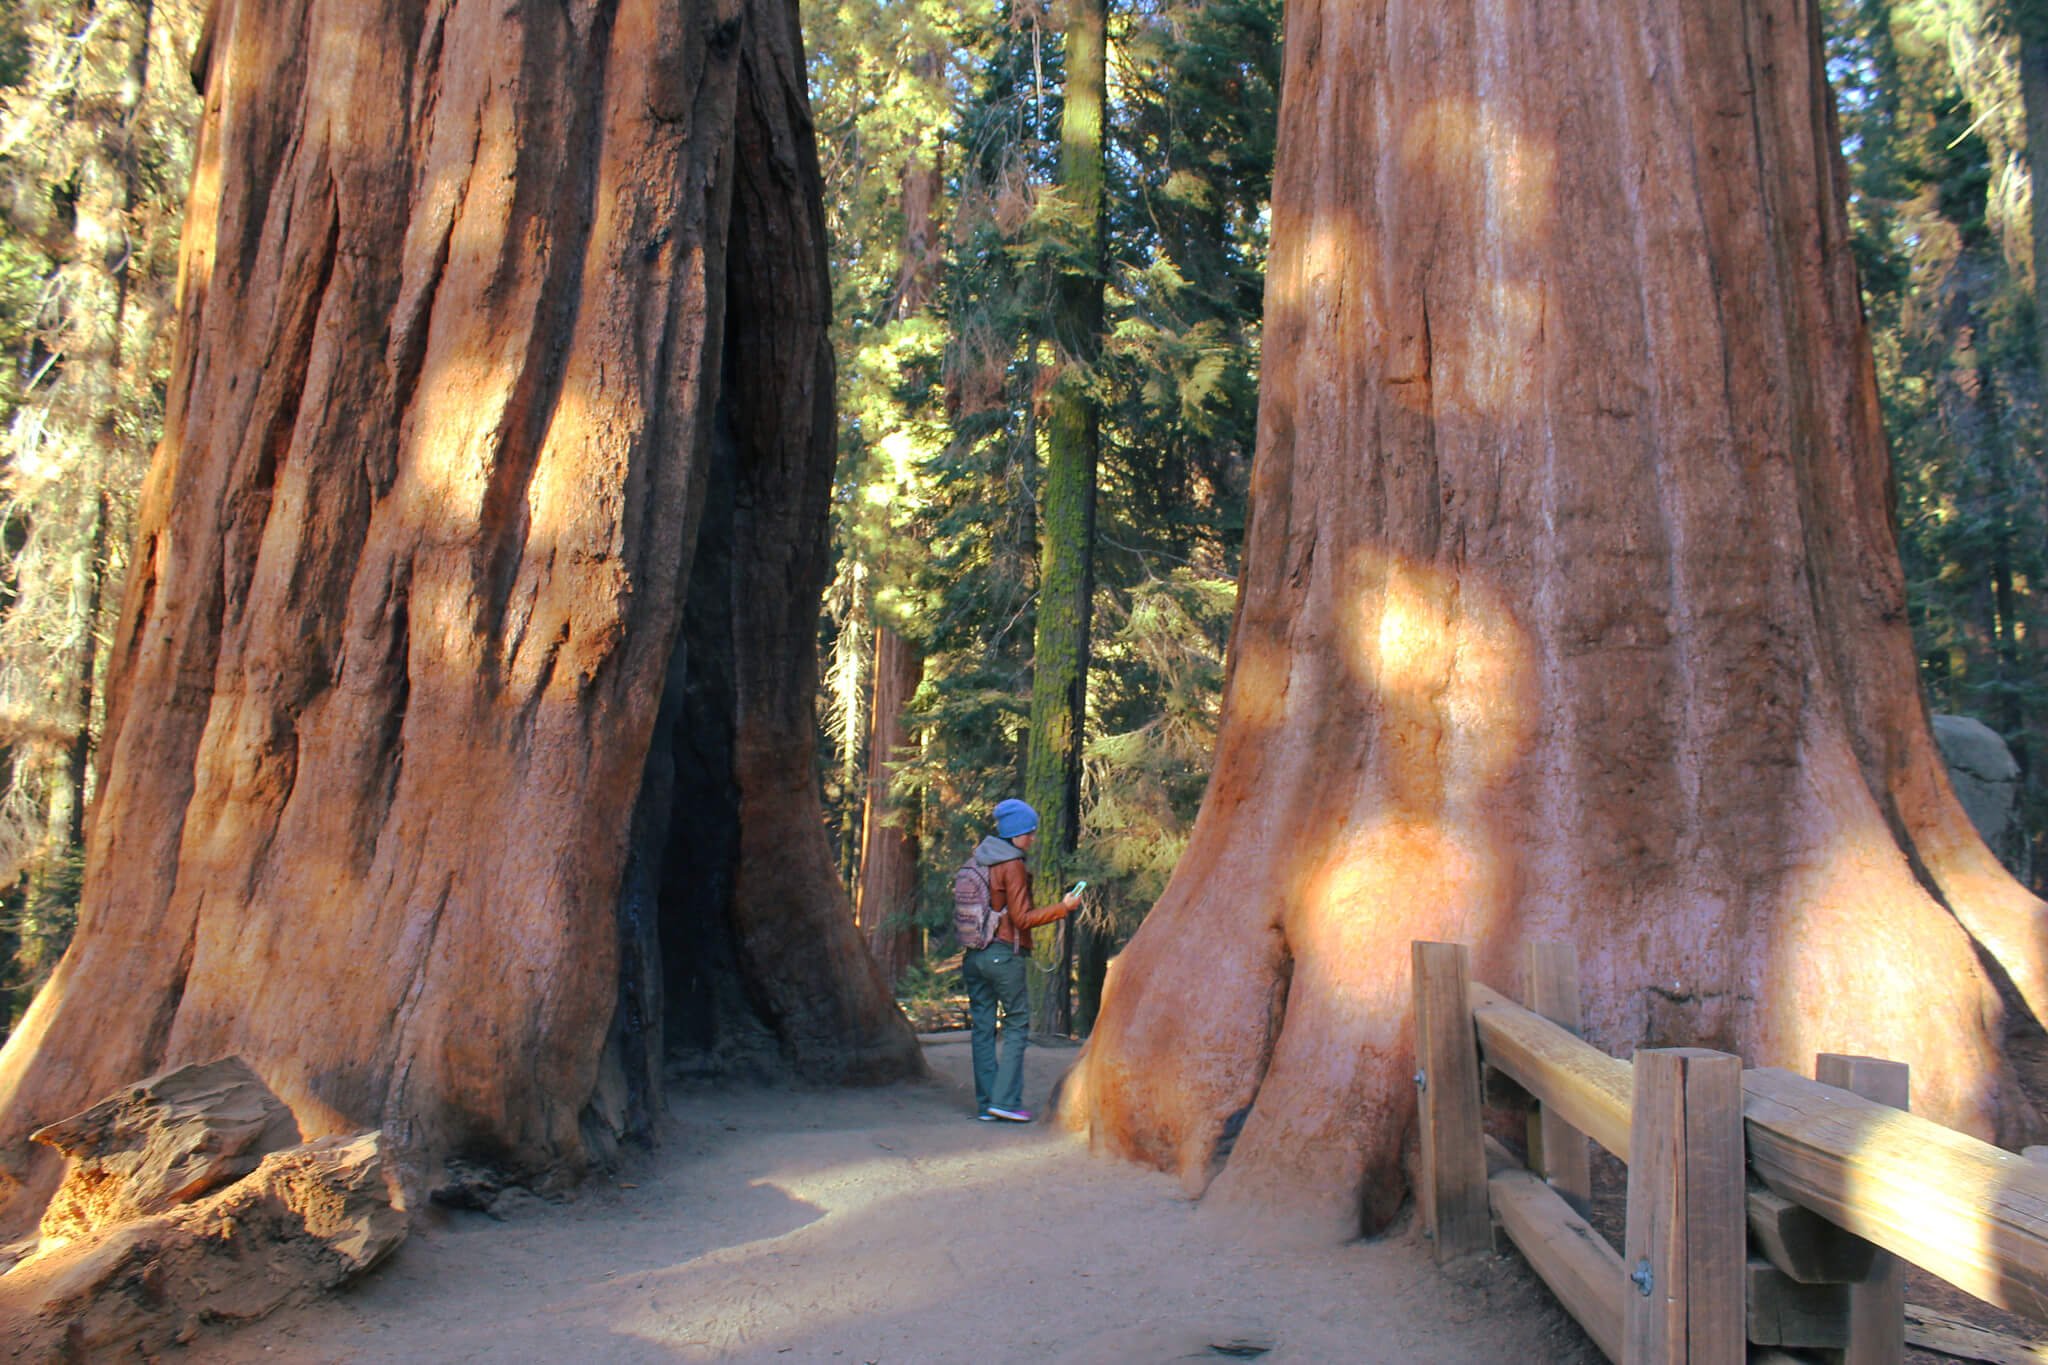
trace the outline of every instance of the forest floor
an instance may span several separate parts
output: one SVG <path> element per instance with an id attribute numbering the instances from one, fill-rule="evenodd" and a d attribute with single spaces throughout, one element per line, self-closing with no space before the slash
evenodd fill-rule
<path id="1" fill-rule="evenodd" d="M 927 1035 L 933 1080 L 871 1090 L 727 1089 L 677 1091 L 662 1145 L 561 1205 L 526 1197 L 501 1200 L 493 1215 L 429 1209 L 394 1259 L 350 1291 L 232 1332 L 212 1328 L 192 1344 L 191 1358 L 222 1362 L 559 1361 L 1046 1362 L 1111 1365 L 1258 1357 L 1265 1361 L 1591 1365 L 1601 1356 L 1512 1252 L 1439 1272 L 1409 1217 L 1384 1238 L 1318 1250 L 1257 1250 L 1185 1199 L 1173 1178 L 1088 1153 L 1084 1144 L 1053 1126 L 973 1122 L 967 1035 Z M 1029 1053 L 1027 1103 L 1038 1109 L 1076 1051 L 1050 1046 Z"/>

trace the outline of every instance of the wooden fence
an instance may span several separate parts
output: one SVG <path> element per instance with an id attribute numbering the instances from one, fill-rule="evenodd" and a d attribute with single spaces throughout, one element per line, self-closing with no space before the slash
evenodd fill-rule
<path id="1" fill-rule="evenodd" d="M 1490 1248 L 1496 1221 L 1610 1359 L 1627 1365 L 1818 1361 L 1899 1362 L 1905 1342 L 1901 1262 L 1911 1262 L 1987 1302 L 2048 1321 L 2048 1168 L 1907 1112 L 1909 1076 L 1903 1063 L 1823 1053 L 1813 1081 L 1779 1069 L 1744 1069 L 1736 1056 L 1694 1048 L 1642 1049 L 1624 1063 L 1579 1040 L 1577 964 L 1568 945 L 1533 945 L 1525 960 L 1524 1007 L 1472 981 L 1463 944 L 1413 944 L 1423 1217 L 1440 1262 Z M 1584 1220 L 1591 1196 L 1589 1139 L 1628 1164 L 1625 1238 L 1619 1253 Z M 1529 1099 L 1527 1167 L 1482 1132 L 1482 1067 L 1509 1078 Z"/>

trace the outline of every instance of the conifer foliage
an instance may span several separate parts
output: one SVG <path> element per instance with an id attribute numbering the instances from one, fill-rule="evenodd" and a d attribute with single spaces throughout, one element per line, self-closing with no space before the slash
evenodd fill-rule
<path id="1" fill-rule="evenodd" d="M 896 924 L 938 924 L 947 872 L 980 833 L 995 800 L 1027 790 L 1049 820 L 1039 848 L 1046 897 L 1079 875 L 1099 889 L 1078 933 L 1079 1026 L 1085 1028 L 1107 954 L 1156 894 L 1198 803 L 1214 724 L 1256 409 L 1258 317 L 1277 87 L 1278 6 L 1261 0 L 1171 0 L 1108 11 L 1099 199 L 1091 199 L 1073 149 L 1062 167 L 1074 7 L 1012 4 L 993 11 L 951 11 L 947 56 L 910 95 L 916 64 L 882 60 L 932 30 L 932 16 L 911 6 L 878 6 L 850 30 L 848 5 L 813 11 L 813 65 L 824 130 L 840 137 L 826 165 L 841 267 L 839 337 L 846 398 L 838 525 L 840 605 L 826 624 L 836 657 L 882 657 L 874 642 L 900 631 L 922 658 L 906 739 L 893 754 L 858 754 L 859 774 L 892 762 L 889 814 L 929 855 Z M 917 229 L 875 186 L 898 183 L 886 158 L 915 140 L 896 121 L 903 110 L 939 111 L 942 281 L 920 317 L 902 316 L 899 253 Z M 854 758 L 845 741 L 876 729 L 856 709 L 881 686 L 828 688 L 820 707 L 836 762 Z M 1089 606 L 1065 627 L 1056 670 L 1045 617 L 1048 563 Z M 827 795 L 849 849 L 860 846 L 857 778 Z M 1071 782 L 1078 800 L 1077 851 L 1063 856 L 1053 830 Z M 1062 427 L 1094 438 L 1055 492 Z M 1086 698 L 1072 746 L 1045 745 L 1078 691 Z M 861 64 L 896 72 L 893 95 L 849 79 Z M 837 676 L 880 679 L 872 663 Z"/>
<path id="2" fill-rule="evenodd" d="M 0 912 L 11 961 L 0 975 L 0 1027 L 12 1022 L 62 951 L 75 912 L 84 824 L 92 792 L 91 756 L 103 717 L 102 685 L 143 469 L 161 427 L 177 246 L 198 101 L 186 65 L 199 34 L 199 0 L 32 0 L 0 7 L 0 420 Z"/>
<path id="3" fill-rule="evenodd" d="M 1899 529 L 1924 684 L 1935 709 L 1972 715 L 2001 733 L 2023 768 L 2025 825 L 2036 833 L 2011 839 L 1997 851 L 2039 889 L 2048 863 L 2036 850 L 2048 815 L 2048 688 L 2040 586 L 2048 572 L 2048 455 L 2043 414 L 2040 231 L 2048 219 L 2035 205 L 2045 186 L 2034 170 L 2047 142 L 2048 83 L 2033 7 L 2022 0 L 1837 0 L 1829 48 L 1844 145 L 1855 181 L 1850 206 L 1897 480 Z"/>

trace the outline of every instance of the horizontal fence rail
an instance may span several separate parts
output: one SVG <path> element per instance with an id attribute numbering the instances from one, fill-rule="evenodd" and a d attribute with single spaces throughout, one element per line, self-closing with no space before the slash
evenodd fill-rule
<path id="1" fill-rule="evenodd" d="M 1627 1160 L 1635 1078 L 1630 1064 L 1602 1053 L 1559 1026 L 1475 982 L 1469 987 L 1476 1030 L 1484 1062 L 1509 1077 L 1571 1126 L 1620 1159 Z"/>
<path id="2" fill-rule="evenodd" d="M 1904 1306 L 1900 1266 L 1907 1261 L 1992 1304 L 2048 1322 L 2048 1168 L 1907 1112 L 1907 1068 L 1896 1062 L 1823 1053 L 1815 1081 L 1779 1069 L 1742 1069 L 1738 1058 L 1697 1049 L 1640 1049 L 1631 1063 L 1612 1058 L 1578 1038 L 1577 968 L 1568 946 L 1533 945 L 1524 963 L 1526 1007 L 1469 979 L 1469 952 L 1461 945 L 1416 942 L 1413 948 L 1424 1222 L 1441 1261 L 1488 1248 L 1496 1222 L 1609 1358 L 1624 1364 L 1811 1360 L 1816 1349 L 1849 1365 L 1899 1361 L 1908 1332 L 1955 1334 L 1956 1326 Z M 1629 1164 L 1626 1254 L 1619 1253 L 1587 1222 L 1587 1139 Z M 1509 1079 L 1530 1097 L 1528 1168 L 1481 1132 L 1482 1076 L 1489 1069 Z M 2031 1344 L 2000 1338 L 2022 1356 Z"/>
<path id="3" fill-rule="evenodd" d="M 2048 1321 L 2048 1168 L 1917 1116 L 1781 1070 L 1763 1069 L 1744 1074 L 1745 1108 L 1750 1164 L 1766 1186 L 1985 1301 Z"/>

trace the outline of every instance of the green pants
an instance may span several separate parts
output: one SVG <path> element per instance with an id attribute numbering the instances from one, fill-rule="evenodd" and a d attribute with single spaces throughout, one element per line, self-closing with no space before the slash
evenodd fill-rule
<path id="1" fill-rule="evenodd" d="M 1015 1111 L 1022 1106 L 1023 1067 L 1030 1025 L 1025 961 L 1010 944 L 998 941 L 982 949 L 968 951 L 963 958 L 963 978 L 970 1005 L 973 1066 L 977 1113 L 985 1113 L 991 1106 Z M 1001 1055 L 998 1063 L 998 1008 L 1001 1015 Z"/>

